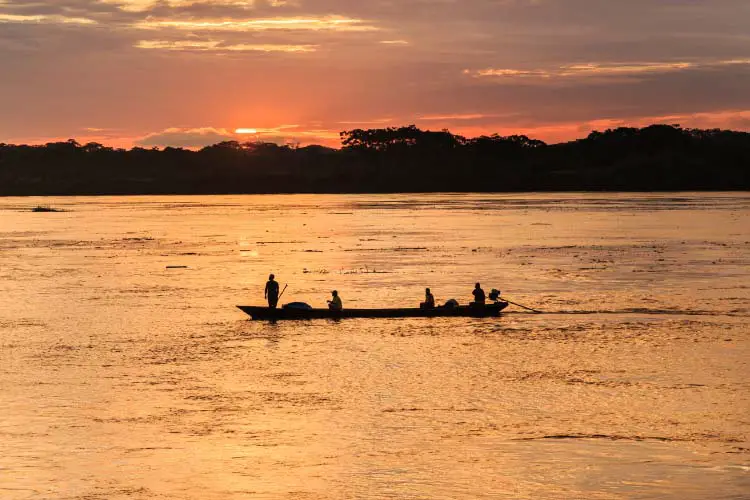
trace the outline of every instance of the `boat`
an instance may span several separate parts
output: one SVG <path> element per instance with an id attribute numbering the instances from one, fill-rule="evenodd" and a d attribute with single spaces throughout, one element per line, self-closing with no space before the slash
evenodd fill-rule
<path id="1" fill-rule="evenodd" d="M 477 318 L 496 317 L 508 306 L 508 302 L 495 302 L 484 305 L 469 305 L 450 307 L 436 307 L 431 309 L 415 308 L 352 309 L 345 309 L 338 311 L 329 309 L 301 308 L 291 308 L 283 307 L 274 309 L 262 306 L 236 306 L 255 320 L 295 320 L 328 319 L 369 318 L 420 318 L 443 317 L 468 317 Z"/>

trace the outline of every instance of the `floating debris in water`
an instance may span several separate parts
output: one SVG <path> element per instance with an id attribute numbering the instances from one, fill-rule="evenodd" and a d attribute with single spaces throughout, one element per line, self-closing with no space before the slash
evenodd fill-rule
<path id="1" fill-rule="evenodd" d="M 189 267 L 187 266 L 166 266 L 167 269 L 186 269 Z"/>
<path id="2" fill-rule="evenodd" d="M 390 274 L 392 272 L 373 269 L 369 269 L 366 265 L 364 268 L 355 269 L 351 270 L 340 270 L 340 274 L 346 275 L 361 274 Z"/>
<path id="3" fill-rule="evenodd" d="M 64 212 L 64 210 L 60 209 L 54 208 L 48 205 L 39 205 L 31 209 L 32 212 L 43 213 L 51 213 Z"/>
<path id="4" fill-rule="evenodd" d="M 325 269 L 311 270 L 309 270 L 306 268 L 303 269 L 303 274 L 329 274 L 329 271 Z"/>
<path id="5" fill-rule="evenodd" d="M 393 247 L 391 248 L 364 248 L 344 249 L 343 252 L 397 252 L 420 251 L 426 251 L 430 250 L 426 247 Z"/>

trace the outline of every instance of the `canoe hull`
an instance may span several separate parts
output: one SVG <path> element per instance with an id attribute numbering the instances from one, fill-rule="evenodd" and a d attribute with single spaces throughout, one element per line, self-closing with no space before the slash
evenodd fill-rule
<path id="1" fill-rule="evenodd" d="M 509 305 L 505 301 L 481 306 L 460 306 L 453 308 L 444 308 L 440 307 L 432 309 L 411 308 L 391 309 L 345 309 L 341 311 L 334 311 L 327 309 L 286 309 L 282 308 L 272 309 L 267 307 L 251 306 L 236 306 L 255 320 L 294 320 L 327 319 L 370 318 L 419 318 L 442 317 L 472 317 L 476 318 L 495 317 L 499 316 L 500 312 Z"/>

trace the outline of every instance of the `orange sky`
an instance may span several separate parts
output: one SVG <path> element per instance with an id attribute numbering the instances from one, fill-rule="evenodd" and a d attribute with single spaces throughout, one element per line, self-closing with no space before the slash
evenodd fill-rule
<path id="1" fill-rule="evenodd" d="M 71 138 L 127 147 L 134 145 L 196 147 L 230 139 L 337 145 L 339 130 L 414 124 L 427 129 L 446 129 L 466 135 L 523 133 L 552 143 L 584 136 L 591 130 L 624 125 L 635 126 L 659 122 L 692 127 L 750 129 L 750 2 L 737 0 L 630 0 L 626 2 L 599 0 L 372 0 L 365 2 L 339 0 L 0 0 L 0 143 L 34 143 Z M 256 134 L 236 135 L 237 128 L 256 128 Z"/>

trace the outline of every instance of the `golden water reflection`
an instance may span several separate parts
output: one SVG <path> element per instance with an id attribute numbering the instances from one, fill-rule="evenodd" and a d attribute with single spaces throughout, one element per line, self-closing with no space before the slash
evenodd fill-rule
<path id="1" fill-rule="evenodd" d="M 748 222 L 750 199 L 745 194 L 679 195 L 479 195 L 147 197 L 0 200 L 0 408 L 0 497 L 5 499 L 458 498 L 740 498 L 750 490 L 748 359 Z M 341 291 L 346 307 L 416 305 L 429 285 L 439 300 L 455 297 L 466 303 L 475 280 L 501 289 L 516 301 L 547 311 L 539 316 L 512 309 L 500 319 L 433 319 L 322 321 L 271 324 L 250 322 L 234 305 L 262 303 L 262 288 L 269 271 L 290 285 L 282 302 L 300 299 L 321 306 L 333 287 Z M 25 210 L 42 202 L 67 211 L 41 215 Z"/>

